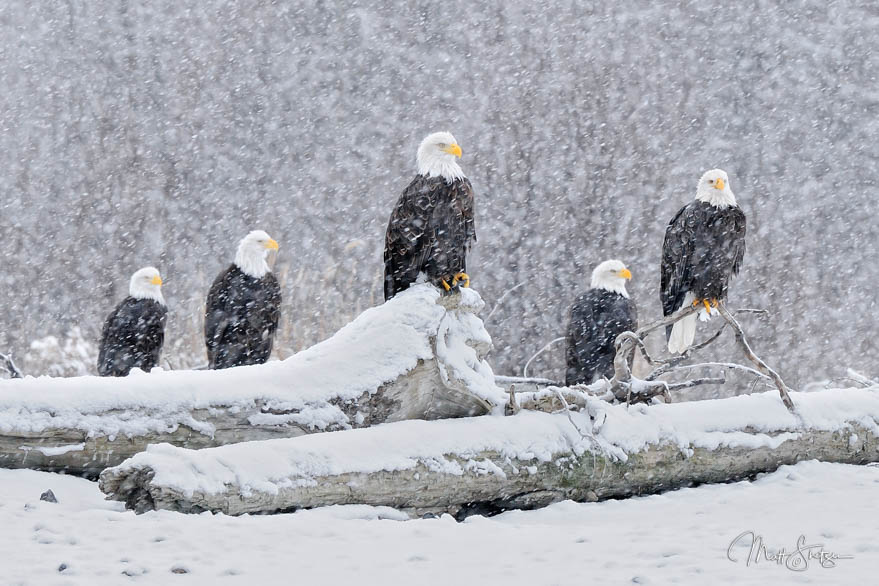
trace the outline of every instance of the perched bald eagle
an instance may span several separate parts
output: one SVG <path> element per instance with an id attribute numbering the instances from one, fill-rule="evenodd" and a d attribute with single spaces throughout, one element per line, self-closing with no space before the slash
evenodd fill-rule
<path id="1" fill-rule="evenodd" d="M 700 311 L 700 317 L 707 320 L 713 307 L 726 298 L 729 278 L 740 270 L 745 251 L 746 217 L 738 206 L 729 184 L 727 173 L 716 168 L 703 174 L 697 188 L 696 200 L 685 206 L 674 216 L 667 228 L 664 241 L 661 265 L 661 299 L 664 315 L 670 315 L 687 304 L 704 305 L 704 311 Z M 697 314 L 693 314 L 680 320 L 667 329 L 669 353 L 682 353 L 693 344 Z"/>
<path id="2" fill-rule="evenodd" d="M 130 279 L 129 296 L 119 303 L 106 320 L 102 331 L 97 368 L 100 376 L 126 376 L 135 367 L 148 371 L 157 364 L 163 347 L 167 310 L 161 290 L 162 280 L 157 269 L 153 267 L 146 267 L 135 272 Z"/>
<path id="3" fill-rule="evenodd" d="M 402 193 L 391 215 L 387 229 L 384 253 L 384 292 L 386 301 L 415 282 L 427 281 L 448 290 L 460 285 L 469 286 L 469 277 L 466 273 L 466 257 L 476 237 L 473 210 L 473 190 L 470 182 L 464 175 L 455 158 L 463 154 L 453 135 L 447 132 L 437 132 L 426 137 L 420 145 L 417 154 L 418 174 Z"/>
<path id="4" fill-rule="evenodd" d="M 590 290 L 578 296 L 571 308 L 566 337 L 566 385 L 590 384 L 600 377 L 612 378 L 614 371 L 615 341 L 620 332 L 637 330 L 637 314 L 635 305 L 629 297 L 625 284 L 632 274 L 620 260 L 608 260 L 601 263 L 593 270 Z"/>
<path id="5" fill-rule="evenodd" d="M 233 264 L 217 276 L 210 289 L 207 298 L 204 330 L 210 369 L 221 369 L 236 366 L 265 363 L 270 356 L 280 315 L 281 295 L 279 283 L 271 272 L 266 260 L 269 250 L 278 250 L 278 243 L 263 231 L 257 230 L 251 232 L 240 241 Z"/>

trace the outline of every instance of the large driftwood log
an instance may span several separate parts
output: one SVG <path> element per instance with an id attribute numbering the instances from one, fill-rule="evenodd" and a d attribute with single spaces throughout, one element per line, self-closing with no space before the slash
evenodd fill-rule
<path id="1" fill-rule="evenodd" d="M 797 415 L 790 414 L 775 392 L 720 400 L 662 405 L 616 405 L 581 394 L 582 411 L 553 414 L 523 411 L 512 417 L 491 416 L 447 421 L 409 421 L 365 429 L 195 451 L 157 445 L 101 475 L 101 490 L 135 510 L 166 509 L 185 512 L 215 511 L 231 514 L 275 512 L 337 504 L 363 504 L 391 506 L 419 514 L 449 512 L 456 515 L 541 506 L 564 499 L 585 501 L 649 493 L 701 483 L 734 481 L 807 459 L 858 464 L 879 461 L 879 387 L 796 394 Z"/>
<path id="2" fill-rule="evenodd" d="M 484 359 L 492 343 L 477 315 L 483 304 L 477 293 L 467 290 L 442 298 L 436 288 L 426 285 L 409 289 L 384 305 L 368 310 L 328 340 L 281 362 L 219 371 L 182 371 L 142 373 L 119 379 L 90 377 L 55 379 L 47 377 L 0 381 L 0 467 L 59 471 L 92 477 L 145 449 L 148 444 L 166 442 L 177 446 L 198 449 L 244 441 L 296 436 L 317 432 L 342 430 L 413 418 L 434 419 L 486 414 L 506 399 Z"/>

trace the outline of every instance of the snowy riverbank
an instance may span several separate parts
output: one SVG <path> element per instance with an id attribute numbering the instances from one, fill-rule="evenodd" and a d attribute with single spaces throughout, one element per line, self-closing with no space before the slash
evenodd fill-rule
<path id="1" fill-rule="evenodd" d="M 406 515 L 389 509 L 360 506 L 337 507 L 270 516 L 185 515 L 163 511 L 137 515 L 103 499 L 96 484 L 81 479 L 26 470 L 0 470 L 4 495 L 0 504 L 0 573 L 7 584 L 251 584 L 268 585 L 319 580 L 323 583 L 390 584 L 548 584 L 710 584 L 865 583 L 873 578 L 879 559 L 879 547 L 875 542 L 875 519 L 879 518 L 879 468 L 810 462 L 784 467 L 755 481 L 685 489 L 649 497 L 583 504 L 567 501 L 536 511 L 514 511 L 490 518 L 475 516 L 460 524 L 448 517 L 400 522 Z M 854 558 L 835 560 L 836 568 L 823 568 L 813 559 L 805 572 L 794 572 L 764 558 L 746 567 L 751 537 L 742 538 L 730 553 L 737 563 L 727 558 L 729 544 L 744 531 L 755 531 L 769 550 L 795 550 L 798 537 L 804 534 L 807 544 L 823 544 L 825 551 Z M 51 487 L 59 503 L 40 502 L 39 495 Z"/>

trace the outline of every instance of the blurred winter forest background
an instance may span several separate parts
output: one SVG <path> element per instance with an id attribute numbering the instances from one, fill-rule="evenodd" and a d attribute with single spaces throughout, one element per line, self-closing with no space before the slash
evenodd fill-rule
<path id="1" fill-rule="evenodd" d="M 93 357 L 103 319 L 126 293 L 131 272 L 154 263 L 168 280 L 164 292 L 170 308 L 165 357 L 173 369 L 205 363 L 201 332 L 203 298 L 215 274 L 231 262 L 237 242 L 249 229 L 264 228 L 282 244 L 276 265 L 285 297 L 277 355 L 282 358 L 327 337 L 363 310 L 381 302 L 381 250 L 389 211 L 415 172 L 415 149 L 427 132 L 450 129 L 464 149 L 462 165 L 476 189 L 478 238 L 469 271 L 490 312 L 504 292 L 520 284 L 485 322 L 496 344 L 491 360 L 498 374 L 518 374 L 529 355 L 563 332 L 570 302 L 587 285 L 592 267 L 604 258 L 622 258 L 635 274 L 630 288 L 644 322 L 659 316 L 658 267 L 664 227 L 677 209 L 692 198 L 703 170 L 723 167 L 750 222 L 744 270 L 731 286 L 730 305 L 768 309 L 771 319 L 743 318 L 756 350 L 793 385 L 842 374 L 844 366 L 879 375 L 877 280 L 879 276 L 879 96 L 878 5 L 872 2 L 778 1 L 491 2 L 386 0 L 341 2 L 114 1 L 104 2 L 8 0 L 0 8 L 0 283 L 0 350 L 12 352 L 30 374 L 94 372 Z M 562 348 L 560 344 L 534 362 L 532 373 L 562 379 Z M 732 359 L 736 349 L 729 343 L 705 349 L 708 356 Z"/>

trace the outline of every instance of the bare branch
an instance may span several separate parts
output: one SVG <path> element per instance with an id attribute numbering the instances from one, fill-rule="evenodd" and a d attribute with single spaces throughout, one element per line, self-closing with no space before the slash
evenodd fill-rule
<path id="1" fill-rule="evenodd" d="M 630 397 L 630 391 L 632 375 L 629 365 L 629 358 L 636 346 L 643 347 L 642 338 L 652 331 L 672 324 L 680 319 L 697 311 L 696 306 L 688 305 L 671 314 L 640 328 L 636 333 L 628 332 L 621 333 L 615 340 L 614 375 L 610 382 L 611 391 L 618 401 L 628 401 Z M 646 349 L 641 350 L 646 353 Z"/>
<path id="2" fill-rule="evenodd" d="M 668 390 L 677 390 L 703 385 L 718 385 L 727 383 L 725 377 L 718 377 L 716 378 L 707 378 L 691 379 L 686 381 L 675 383 L 668 383 Z"/>
<path id="3" fill-rule="evenodd" d="M 663 395 L 670 402 L 669 391 L 687 388 L 701 384 L 723 384 L 726 379 L 714 378 L 706 378 L 678 383 L 670 383 L 655 380 L 660 376 L 676 370 L 710 366 L 741 370 L 755 376 L 760 380 L 770 380 L 777 383 L 782 380 L 750 350 L 741 327 L 724 306 L 723 312 L 726 323 L 718 330 L 698 345 L 692 346 L 681 354 L 667 359 L 657 359 L 650 356 L 643 339 L 650 332 L 672 324 L 686 316 L 698 311 L 697 307 L 691 305 L 680 309 L 672 314 L 638 329 L 638 332 L 622 332 L 615 341 L 614 375 L 610 382 L 610 390 L 615 400 L 628 403 L 637 402 L 646 402 L 657 396 Z M 758 366 L 754 369 L 733 363 L 704 363 L 696 365 L 681 365 L 692 353 L 704 348 L 718 339 L 727 325 L 731 326 L 736 332 L 736 338 L 743 347 L 748 358 Z M 648 364 L 659 366 L 643 380 L 633 379 L 629 364 L 630 357 L 637 347 Z M 786 406 L 793 408 L 786 387 L 782 381 L 779 388 Z M 766 314 L 765 310 L 745 309 L 736 312 Z"/>
<path id="4" fill-rule="evenodd" d="M 683 307 L 671 314 L 639 328 L 636 333 L 640 338 L 644 338 L 648 334 L 653 331 L 675 323 L 679 320 L 693 313 L 697 312 L 700 308 L 690 305 Z"/>
<path id="5" fill-rule="evenodd" d="M 691 379 L 683 382 L 671 383 L 664 381 L 647 381 L 635 379 L 631 383 L 627 385 L 628 389 L 625 399 L 627 404 L 640 403 L 645 403 L 658 396 L 663 396 L 666 403 L 672 403 L 670 392 L 701 385 L 708 385 L 723 384 L 727 381 L 723 377 L 715 378 L 706 377 L 706 378 Z"/>
<path id="6" fill-rule="evenodd" d="M 487 316 L 484 321 L 487 322 L 501 305 L 507 296 L 519 288 L 525 285 L 529 281 L 524 281 L 506 290 L 502 295 L 495 303 L 492 309 Z"/>
<path id="7" fill-rule="evenodd" d="M 23 375 L 21 371 L 15 364 L 11 356 L 6 354 L 0 354 L 0 360 L 4 364 L 0 364 L 0 368 L 4 369 L 10 376 L 10 378 L 23 378 Z"/>
<path id="8" fill-rule="evenodd" d="M 778 374 L 761 360 L 752 350 L 740 325 L 732 314 L 725 306 L 725 302 L 722 301 L 718 303 L 717 309 L 735 331 L 736 340 L 743 350 L 747 358 L 752 361 L 760 372 L 770 377 L 773 381 L 778 389 L 782 400 L 789 411 L 794 412 L 794 406 L 789 394 L 790 390 Z"/>
<path id="9" fill-rule="evenodd" d="M 533 360 L 537 358 L 541 354 L 548 349 L 554 344 L 565 339 L 565 337 L 559 337 L 552 340 L 545 345 L 527 361 L 523 369 L 523 376 L 527 378 L 528 376 L 528 368 Z"/>
<path id="10" fill-rule="evenodd" d="M 718 339 L 725 328 L 727 324 L 725 324 L 711 336 L 699 344 L 690 347 L 680 354 L 667 359 L 656 361 L 661 365 L 648 375 L 644 380 L 655 380 L 660 376 L 671 370 L 688 358 L 693 353 L 706 347 L 713 342 Z"/>
<path id="11" fill-rule="evenodd" d="M 829 380 L 824 386 L 825 389 L 829 389 L 834 383 L 845 381 L 849 381 L 856 384 L 861 388 L 866 388 L 871 386 L 876 383 L 869 383 L 865 381 L 855 378 L 849 377 L 836 377 Z"/>
<path id="12" fill-rule="evenodd" d="M 519 377 L 513 376 L 495 375 L 494 379 L 496 384 L 503 386 L 517 384 L 530 384 L 546 386 L 565 386 L 557 381 L 540 377 Z"/>
<path id="13" fill-rule="evenodd" d="M 593 453 L 606 453 L 603 447 L 597 440 L 592 433 L 585 432 L 576 424 L 571 415 L 571 408 L 560 389 L 554 388 L 555 392 L 563 407 L 565 413 L 570 423 L 583 438 L 588 439 L 595 449 Z"/>
<path id="14" fill-rule="evenodd" d="M 509 400 L 505 410 L 505 415 L 514 415 L 521 411 L 521 408 L 517 402 L 513 385 L 509 390 Z"/>
<path id="15" fill-rule="evenodd" d="M 749 313 L 754 314 L 758 314 L 769 317 L 770 313 L 768 310 L 762 309 L 746 308 L 741 309 L 734 310 L 734 313 L 741 314 L 745 314 Z"/>
<path id="16" fill-rule="evenodd" d="M 770 381 L 772 381 L 771 377 L 749 367 L 735 363 L 717 362 L 706 362 L 687 365 L 676 365 L 670 368 L 669 371 L 692 369 L 704 367 L 717 367 L 735 370 L 739 370 L 755 376 L 759 379 L 764 379 Z"/>
<path id="17" fill-rule="evenodd" d="M 682 353 L 667 359 L 657 359 L 650 356 L 642 340 L 650 332 L 664 325 L 669 325 L 699 309 L 694 307 L 692 308 L 684 308 L 673 314 L 639 329 L 632 340 L 638 347 L 644 359 L 651 365 L 660 365 L 656 370 L 648 375 L 645 380 L 654 380 L 669 370 L 671 366 L 679 364 L 688 358 L 693 353 L 706 347 L 718 339 L 727 325 L 726 322 L 711 336 L 699 344 L 690 347 Z M 761 309 L 744 308 L 734 311 L 738 313 L 750 313 L 768 315 L 768 311 Z"/>
<path id="18" fill-rule="evenodd" d="M 879 385 L 879 381 L 870 378 L 866 376 L 859 373 L 853 369 L 849 368 L 847 372 L 848 377 L 866 386 Z"/>

